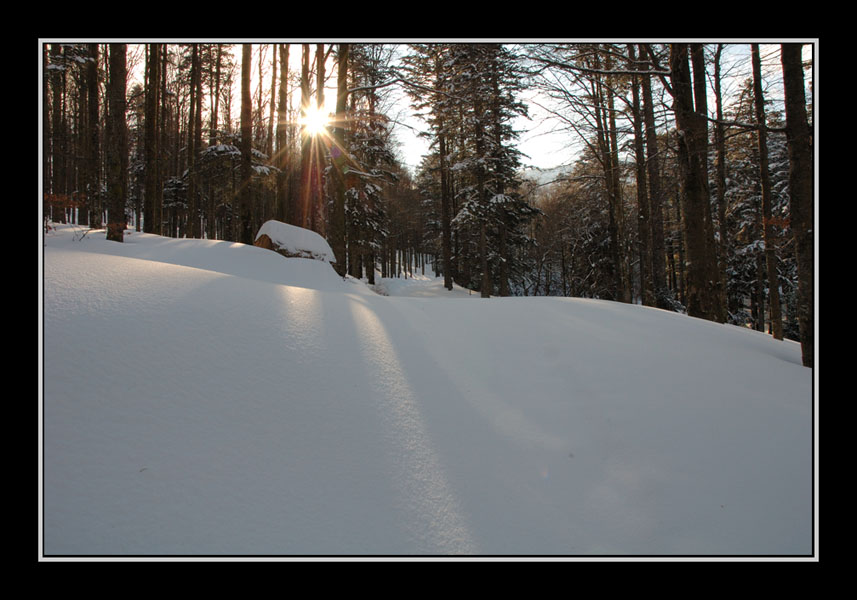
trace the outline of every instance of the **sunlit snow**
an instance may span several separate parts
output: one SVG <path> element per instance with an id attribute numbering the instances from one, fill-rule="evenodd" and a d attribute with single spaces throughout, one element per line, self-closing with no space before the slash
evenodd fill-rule
<path id="1" fill-rule="evenodd" d="M 374 290 L 363 281 L 340 278 L 326 261 L 284 257 L 265 249 L 222 241 L 170 239 L 129 231 L 123 244 L 105 241 L 104 232 L 61 226 L 43 237 L 42 551 L 48 556 L 250 555 L 254 556 L 545 555 L 571 556 L 732 555 L 811 555 L 813 551 L 813 371 L 801 366 L 799 345 L 757 332 L 640 306 L 571 298 L 481 298 L 459 287 L 450 292 L 428 272 L 409 279 L 378 279 Z"/>

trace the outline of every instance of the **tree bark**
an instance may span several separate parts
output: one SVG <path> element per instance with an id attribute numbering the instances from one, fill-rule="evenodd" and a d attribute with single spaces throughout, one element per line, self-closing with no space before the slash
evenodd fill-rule
<path id="1" fill-rule="evenodd" d="M 311 140 L 306 131 L 306 127 L 302 125 L 300 133 L 301 161 L 301 176 L 299 198 L 295 213 L 295 226 L 306 227 L 308 222 L 308 216 L 311 194 Z M 301 89 L 301 118 L 306 118 L 310 104 L 310 89 L 309 76 L 310 48 L 309 44 L 302 44 Z"/>
<path id="2" fill-rule="evenodd" d="M 707 144 L 707 119 L 705 114 L 697 112 L 694 103 L 694 87 L 691 80 L 687 44 L 672 44 L 670 60 L 671 66 L 671 79 L 678 136 L 677 152 L 682 184 L 682 212 L 687 262 L 687 280 L 686 287 L 688 315 L 715 321 L 722 320 L 716 283 L 716 267 L 713 263 L 712 239 L 708 236 L 710 225 L 706 226 L 706 212 L 709 202 L 706 166 Z M 693 74 L 700 77 L 702 73 Z"/>
<path id="3" fill-rule="evenodd" d="M 160 103 L 159 95 L 160 87 L 160 44 L 150 44 L 148 49 L 146 65 L 145 98 L 145 178 L 143 210 L 144 232 L 161 234 L 160 223 L 156 215 L 156 206 L 159 201 L 159 193 L 161 186 L 157 165 L 159 154 L 158 140 L 160 125 L 158 110 Z"/>
<path id="4" fill-rule="evenodd" d="M 277 218 L 283 222 L 289 223 L 291 219 L 291 208 L 289 200 L 289 159 L 291 150 L 289 136 L 288 111 L 288 85 L 289 63 L 289 44 L 279 44 L 280 60 L 280 81 L 277 112 L 277 127 L 276 132 L 277 146 L 274 163 L 279 170 L 277 174 L 277 203 L 278 207 Z"/>
<path id="5" fill-rule="evenodd" d="M 266 138 L 267 142 L 267 153 L 269 160 L 273 160 L 274 144 L 274 136 L 275 98 L 277 78 L 277 47 L 274 43 L 272 46 L 272 66 L 271 91 L 271 97 L 269 111 L 268 129 Z"/>
<path id="6" fill-rule="evenodd" d="M 127 194 L 126 178 L 128 161 L 127 150 L 127 130 L 125 117 L 126 101 L 126 44 L 109 44 L 108 123 L 107 139 L 109 144 L 107 180 L 108 186 L 108 213 L 107 240 L 123 242 L 126 221 L 124 212 Z"/>
<path id="7" fill-rule="evenodd" d="M 252 179 L 252 161 L 251 157 L 252 141 L 252 100 L 250 90 L 252 51 L 252 44 L 242 44 L 241 110 L 240 115 L 241 141 L 241 181 L 239 189 L 239 242 L 246 244 L 253 244 L 252 203 L 253 199 L 251 187 Z"/>
<path id="8" fill-rule="evenodd" d="M 646 160 L 644 149 L 641 102 L 640 95 L 640 77 L 634 76 L 632 80 L 632 122 L 634 133 L 634 142 L 636 169 L 636 178 L 638 213 L 639 256 L 640 286 L 642 303 L 647 306 L 654 306 L 654 298 L 651 273 L 652 267 L 650 236 L 651 231 L 647 190 L 647 183 Z M 634 44 L 628 44 L 629 58 L 632 63 L 631 67 L 639 71 L 640 65 L 636 64 L 636 50 Z"/>
<path id="9" fill-rule="evenodd" d="M 779 279 L 777 265 L 776 247 L 777 243 L 776 236 L 771 220 L 772 216 L 772 195 L 768 161 L 768 157 L 766 121 L 761 75 L 761 61 L 758 44 L 752 44 L 751 49 L 753 69 L 753 83 L 756 121 L 758 126 L 757 136 L 759 152 L 762 201 L 763 237 L 764 235 L 766 270 L 768 285 L 768 298 L 772 333 L 774 338 L 779 340 L 783 340 L 782 312 L 779 291 Z"/>
<path id="10" fill-rule="evenodd" d="M 188 129 L 188 197 L 187 238 L 199 238 L 199 208 L 198 204 L 199 184 L 197 161 L 201 136 L 201 93 L 201 82 L 199 44 L 192 44 L 190 107 Z"/>
<path id="11" fill-rule="evenodd" d="M 334 185 L 333 210 L 331 215 L 330 234 L 331 245 L 336 259 L 335 269 L 339 275 L 345 277 L 347 270 L 345 204 L 345 174 L 347 167 L 348 155 L 345 140 L 347 121 L 347 108 L 348 90 L 347 81 L 349 50 L 349 44 L 338 44 L 337 92 L 336 113 L 333 132 L 333 143 L 331 147 L 331 156 L 333 160 L 332 179 Z"/>
<path id="12" fill-rule="evenodd" d="M 720 67 L 723 44 L 719 44 L 715 53 L 714 68 L 714 88 L 716 107 L 715 142 L 717 194 L 717 206 L 719 230 L 719 246 L 718 250 L 719 264 L 719 274 L 721 281 L 721 302 L 728 318 L 729 308 L 726 289 L 728 258 L 731 254 L 731 246 L 726 219 L 726 163 L 725 130 L 723 123 L 723 105 L 721 87 Z"/>
<path id="13" fill-rule="evenodd" d="M 786 132 L 789 157 L 790 225 L 795 245 L 798 273 L 798 319 L 801 341 L 803 365 L 809 367 L 814 367 L 814 197 L 812 135 L 807 120 L 802 59 L 802 44 L 782 44 L 781 57 L 785 92 Z"/>
<path id="14" fill-rule="evenodd" d="M 671 308 L 668 301 L 669 295 L 666 274 L 666 264 L 663 202 L 659 164 L 659 153 L 650 76 L 643 76 L 642 81 L 642 95 L 646 141 L 648 195 L 650 206 L 651 228 L 652 283 L 656 307 L 664 309 Z M 646 52 L 641 44 L 641 56 Z"/>
<path id="15" fill-rule="evenodd" d="M 51 64 L 62 66 L 62 70 L 53 70 L 50 75 L 51 99 L 51 163 L 50 193 L 57 195 L 63 195 L 67 193 L 65 172 L 66 160 L 66 130 L 64 114 L 64 103 L 66 79 L 62 48 L 61 44 L 51 44 Z M 66 222 L 65 210 L 54 207 L 52 217 L 53 221 Z"/>

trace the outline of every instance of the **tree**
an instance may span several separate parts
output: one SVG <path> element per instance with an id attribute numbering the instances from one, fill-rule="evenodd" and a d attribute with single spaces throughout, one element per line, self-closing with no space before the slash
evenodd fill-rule
<path id="1" fill-rule="evenodd" d="M 714 71 L 713 75 L 716 117 L 714 141 L 715 149 L 717 209 L 719 229 L 719 244 L 718 248 L 719 272 L 722 282 L 722 295 L 721 300 L 728 313 L 727 286 L 727 276 L 728 258 L 731 253 L 731 244 L 726 221 L 726 188 L 727 184 L 726 171 L 726 156 L 724 114 L 723 109 L 723 98 L 721 88 L 721 61 L 724 48 L 724 44 L 718 44 L 714 58 Z"/>
<path id="2" fill-rule="evenodd" d="M 187 236 L 193 238 L 200 237 L 199 198 L 200 194 L 199 175 L 197 165 L 197 158 L 201 148 L 201 64 L 199 44 L 192 44 L 190 104 L 188 131 L 188 175 L 189 179 L 188 192 L 188 225 Z"/>
<path id="3" fill-rule="evenodd" d="M 301 95 L 300 106 L 302 127 L 300 137 L 301 160 L 300 194 L 298 203 L 294 212 L 294 224 L 300 227 L 307 227 L 312 197 L 311 185 L 313 180 L 312 171 L 312 138 L 307 133 L 305 124 L 309 113 L 311 100 L 310 95 L 310 44 L 302 44 L 301 76 L 300 81 Z"/>
<path id="4" fill-rule="evenodd" d="M 147 54 L 146 68 L 145 105 L 145 194 L 143 206 L 144 220 L 144 232 L 161 234 L 160 205 L 162 201 L 162 183 L 160 179 L 159 158 L 159 149 L 160 123 L 159 114 L 161 84 L 160 80 L 161 76 L 160 69 L 161 65 L 160 44 L 150 44 Z"/>
<path id="5" fill-rule="evenodd" d="M 127 132 L 125 115 L 126 103 L 126 44 L 109 44 L 109 60 L 107 140 L 109 144 L 107 177 L 108 199 L 108 211 L 107 240 L 122 242 L 126 225 L 125 206 L 127 195 L 127 168 L 128 164 L 127 143 Z"/>
<path id="6" fill-rule="evenodd" d="M 65 115 L 66 65 L 64 59 L 64 50 L 62 44 L 52 44 L 50 51 L 50 62 L 49 67 L 51 99 L 50 144 L 50 193 L 55 196 L 65 196 L 68 192 L 66 171 L 67 155 L 67 131 Z M 53 219 L 65 222 L 66 217 L 64 208 L 61 214 L 53 215 Z"/>
<path id="7" fill-rule="evenodd" d="M 345 206 L 346 202 L 345 175 L 347 168 L 346 128 L 347 124 L 349 44 L 339 44 L 337 54 L 337 91 L 336 112 L 333 123 L 331 150 L 332 166 L 331 175 L 333 183 L 333 206 L 330 217 L 329 239 L 336 258 L 335 268 L 338 274 L 344 277 L 347 271 L 346 219 Z"/>
<path id="8" fill-rule="evenodd" d="M 537 46 L 532 56 L 541 69 L 541 88 L 560 104 L 553 113 L 576 134 L 600 164 L 603 172 L 603 191 L 608 211 L 608 236 L 611 262 L 604 265 L 614 283 L 607 297 L 621 301 L 630 301 L 630 284 L 624 244 L 626 233 L 621 177 L 622 165 L 619 157 L 620 135 L 617 125 L 616 101 L 625 102 L 620 92 L 627 74 L 636 74 L 636 69 L 626 70 L 616 68 L 616 56 L 624 56 L 611 44 L 564 44 L 556 46 Z"/>
<path id="9" fill-rule="evenodd" d="M 652 256 L 650 238 L 651 229 L 650 218 L 650 205 L 648 193 L 646 162 L 643 133 L 643 117 L 641 103 L 641 85 L 639 76 L 632 79 L 632 121 L 634 133 L 634 148 L 636 168 L 636 179 L 638 214 L 640 281 L 641 295 L 643 304 L 651 306 L 655 304 L 652 277 Z M 629 59 L 633 67 L 642 70 L 643 64 L 637 62 L 636 49 L 635 44 L 628 44 Z"/>
<path id="10" fill-rule="evenodd" d="M 252 217 L 251 209 L 253 200 L 251 187 L 252 179 L 252 123 L 251 119 L 252 103 L 250 92 L 252 49 L 251 44 L 242 44 L 241 109 L 240 126 L 241 134 L 240 143 L 241 159 L 240 184 L 238 200 L 239 207 L 238 224 L 238 241 L 245 244 L 253 244 Z"/>
<path id="11" fill-rule="evenodd" d="M 789 164 L 790 221 L 797 261 L 799 306 L 798 307 L 803 366 L 814 367 L 814 234 L 812 136 L 807 120 L 803 67 L 801 53 L 803 44 L 781 44 L 781 59 L 785 92 L 786 132 L 788 144 Z"/>
<path id="12" fill-rule="evenodd" d="M 654 106 L 650 75 L 641 76 L 643 116 L 645 128 L 646 148 L 646 177 L 650 215 L 651 239 L 652 283 L 655 305 L 659 308 L 665 309 L 672 308 L 672 302 L 666 280 L 664 225 L 663 201 L 660 170 L 660 153 L 658 147 L 658 137 L 654 115 Z M 642 43 L 639 48 L 641 57 L 648 54 L 648 50 Z M 651 60 L 640 64 L 640 70 L 645 66 L 652 69 Z"/>
<path id="13" fill-rule="evenodd" d="M 417 110 L 424 111 L 423 116 L 430 126 L 437 149 L 438 165 L 440 183 L 438 191 L 440 202 L 441 264 L 444 277 L 444 287 L 449 290 L 453 289 L 454 274 L 452 256 L 452 191 L 450 167 L 448 163 L 450 151 L 449 144 L 452 126 L 449 108 L 452 100 L 449 88 L 449 75 L 445 66 L 447 47 L 441 44 L 416 45 L 411 45 L 412 53 L 405 58 L 405 64 L 413 86 L 407 88 Z"/>
<path id="14" fill-rule="evenodd" d="M 362 278 L 364 270 L 369 284 L 374 284 L 375 260 L 381 252 L 388 235 L 386 224 L 389 216 L 387 210 L 389 187 L 397 178 L 395 158 L 390 148 L 391 125 L 384 108 L 385 94 L 380 86 L 388 77 L 388 67 L 391 56 L 390 49 L 381 44 L 354 44 L 349 47 L 349 68 L 352 86 L 349 92 L 350 104 L 348 119 L 349 125 L 346 152 L 348 171 L 345 175 L 345 192 L 346 230 L 349 273 L 355 277 Z"/>
<path id="15" fill-rule="evenodd" d="M 682 210 L 687 258 L 687 307 L 689 315 L 716 321 L 724 319 L 716 282 L 718 281 L 710 220 L 706 215 L 710 208 L 707 167 L 708 135 L 704 88 L 704 73 L 695 68 L 691 79 L 687 44 L 672 44 L 670 59 L 671 80 L 676 124 L 679 137 L 677 149 L 682 183 Z"/>
<path id="16" fill-rule="evenodd" d="M 273 162 L 278 169 L 276 198 L 278 219 L 287 223 L 292 222 L 293 218 L 292 214 L 293 210 L 290 193 L 290 173 L 291 143 L 288 100 L 289 82 L 289 44 L 279 44 L 280 60 L 280 80 L 277 111 L 277 127 L 276 131 L 277 149 Z"/>
<path id="17" fill-rule="evenodd" d="M 767 121 L 765 114 L 765 103 L 762 86 L 761 61 L 758 44 L 752 44 L 751 49 L 753 69 L 753 83 L 756 123 L 758 128 L 757 135 L 758 144 L 762 205 L 763 229 L 768 287 L 768 298 L 772 331 L 775 339 L 783 339 L 782 315 L 779 290 L 779 280 L 777 268 L 777 258 L 775 252 L 776 243 L 774 227 L 772 221 L 772 193 L 768 162 Z"/>

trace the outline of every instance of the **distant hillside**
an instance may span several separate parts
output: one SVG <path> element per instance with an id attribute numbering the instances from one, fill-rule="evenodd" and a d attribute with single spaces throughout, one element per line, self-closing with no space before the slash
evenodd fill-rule
<path id="1" fill-rule="evenodd" d="M 564 165 L 562 165 L 548 169 L 544 169 L 536 167 L 527 167 L 521 171 L 521 175 L 526 179 L 532 180 L 542 185 L 550 183 L 555 180 L 559 179 L 562 175 L 567 174 L 572 167 Z"/>

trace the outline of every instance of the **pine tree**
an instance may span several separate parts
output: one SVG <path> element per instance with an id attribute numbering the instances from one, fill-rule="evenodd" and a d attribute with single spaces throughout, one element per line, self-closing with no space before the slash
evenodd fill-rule
<path id="1" fill-rule="evenodd" d="M 348 165 L 349 169 L 345 179 L 346 195 L 345 206 L 349 272 L 354 277 L 362 278 L 364 270 L 370 284 L 374 284 L 376 256 L 380 253 L 388 232 L 385 224 L 387 220 L 386 191 L 388 185 L 396 181 L 396 162 L 391 149 L 391 123 L 384 110 L 381 84 L 389 78 L 390 49 L 378 44 L 354 44 L 349 47 L 349 65 L 353 91 L 350 95 L 349 126 L 347 145 Z"/>

